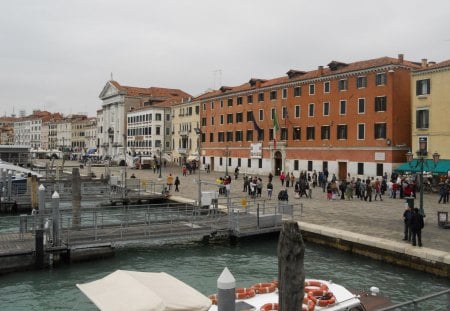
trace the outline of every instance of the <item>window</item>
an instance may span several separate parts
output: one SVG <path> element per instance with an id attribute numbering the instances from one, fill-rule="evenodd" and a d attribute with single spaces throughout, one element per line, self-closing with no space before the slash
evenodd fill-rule
<path id="1" fill-rule="evenodd" d="M 284 88 L 282 90 L 282 99 L 286 99 L 287 97 L 287 90 L 288 89 Z"/>
<path id="2" fill-rule="evenodd" d="M 375 123 L 374 126 L 374 138 L 377 139 L 385 139 L 386 137 L 386 123 Z"/>
<path id="3" fill-rule="evenodd" d="M 376 76 L 376 84 L 377 86 L 384 85 L 385 85 L 387 80 L 386 79 L 386 73 L 378 73 Z"/>
<path id="4" fill-rule="evenodd" d="M 282 117 L 283 119 L 287 119 L 288 118 L 288 114 L 287 107 L 283 106 L 285 107 L 282 107 Z"/>
<path id="5" fill-rule="evenodd" d="M 295 108 L 295 118 L 300 118 L 301 113 L 301 109 L 300 105 L 296 105 Z"/>
<path id="6" fill-rule="evenodd" d="M 341 100 L 340 103 L 340 109 L 339 111 L 340 115 L 345 115 L 346 113 L 347 101 L 345 100 Z"/>
<path id="7" fill-rule="evenodd" d="M 347 125 L 337 125 L 337 139 L 347 139 Z"/>
<path id="8" fill-rule="evenodd" d="M 294 170 L 297 170 L 295 171 L 299 170 L 299 160 L 294 160 Z"/>
<path id="9" fill-rule="evenodd" d="M 347 79 L 342 79 L 338 81 L 338 90 L 340 91 L 344 91 L 348 89 L 347 83 L 348 83 Z"/>
<path id="10" fill-rule="evenodd" d="M 247 102 L 248 104 L 252 104 L 253 102 L 253 95 L 248 95 L 247 98 Z"/>
<path id="11" fill-rule="evenodd" d="M 310 117 L 314 117 L 314 108 L 315 108 L 313 103 L 312 103 L 308 105 L 308 116 Z"/>
<path id="12" fill-rule="evenodd" d="M 331 82 L 327 81 L 326 82 L 325 81 L 323 85 L 324 91 L 324 93 L 329 93 L 330 91 L 330 83 Z"/>
<path id="13" fill-rule="evenodd" d="M 297 86 L 299 87 L 294 87 L 294 97 L 298 97 L 301 96 L 301 86 Z"/>
<path id="14" fill-rule="evenodd" d="M 247 167 L 250 168 L 251 168 L 251 158 L 247 159 Z"/>
<path id="15" fill-rule="evenodd" d="M 155 121 L 161 121 L 162 119 L 161 120 L 161 115 L 162 114 L 159 113 L 155 114 Z"/>
<path id="16" fill-rule="evenodd" d="M 324 140 L 329 140 L 330 138 L 330 126 L 326 125 L 327 126 L 321 126 L 321 139 Z"/>
<path id="17" fill-rule="evenodd" d="M 386 105 L 387 107 L 386 100 L 386 96 L 377 96 L 379 97 L 375 97 L 375 112 L 379 112 L 386 111 Z"/>
<path id="18" fill-rule="evenodd" d="M 309 160 L 307 164 L 308 170 L 308 171 L 312 171 L 313 169 L 313 161 Z"/>
<path id="19" fill-rule="evenodd" d="M 247 111 L 247 122 L 252 121 L 253 121 L 253 111 Z"/>
<path id="20" fill-rule="evenodd" d="M 241 112 L 237 113 L 236 114 L 236 123 L 242 123 L 243 121 L 243 113 Z"/>
<path id="21" fill-rule="evenodd" d="M 206 126 L 207 125 L 206 118 L 207 117 L 203 117 L 201 123 L 202 126 Z"/>
<path id="22" fill-rule="evenodd" d="M 262 110 L 259 110 L 259 120 L 262 121 L 264 120 L 264 110 L 260 109 Z"/>
<path id="23" fill-rule="evenodd" d="M 220 124 L 223 125 L 224 123 L 224 115 L 220 115 Z"/>
<path id="24" fill-rule="evenodd" d="M 243 141 L 243 131 L 241 130 L 239 130 L 235 132 L 235 137 L 236 141 Z"/>
<path id="25" fill-rule="evenodd" d="M 271 111 L 271 119 L 274 120 L 275 118 L 276 112 L 276 108 L 272 108 Z"/>
<path id="26" fill-rule="evenodd" d="M 213 100 L 210 104 L 210 107 L 212 111 L 214 108 L 214 103 Z M 204 108 L 203 110 L 205 110 Z"/>
<path id="27" fill-rule="evenodd" d="M 286 128 L 281 128 L 281 132 L 280 137 L 281 140 L 287 140 L 288 138 L 288 129 Z"/>
<path id="28" fill-rule="evenodd" d="M 264 101 L 264 93 L 262 92 L 258 94 L 258 101 L 260 102 Z"/>
<path id="29" fill-rule="evenodd" d="M 233 122 L 233 114 L 227 114 L 227 122 L 228 124 L 232 124 Z"/>
<path id="30" fill-rule="evenodd" d="M 358 101 L 358 113 L 360 114 L 364 114 L 365 112 L 365 98 L 359 98 Z"/>
<path id="31" fill-rule="evenodd" d="M 156 132 L 155 135 L 160 135 L 161 134 L 161 130 L 160 126 L 156 126 L 155 130 L 156 128 Z"/>
<path id="32" fill-rule="evenodd" d="M 365 124 L 358 124 L 357 127 L 358 130 L 357 137 L 358 140 L 364 140 L 365 138 Z"/>
<path id="33" fill-rule="evenodd" d="M 428 129 L 429 127 L 429 110 L 427 109 L 420 109 L 416 110 L 416 128 L 419 129 Z"/>
<path id="34" fill-rule="evenodd" d="M 226 141 L 228 142 L 232 142 L 233 140 L 233 132 L 231 131 L 227 131 L 226 136 Z"/>
<path id="35" fill-rule="evenodd" d="M 204 104 L 202 105 L 204 112 L 206 109 L 206 103 L 202 103 Z M 211 103 L 212 105 L 213 107 L 213 102 Z M 211 109 L 213 109 L 212 107 Z"/>
<path id="36" fill-rule="evenodd" d="M 277 98 L 277 92 L 278 91 L 274 90 L 270 92 L 270 100 L 276 100 Z"/>
<path id="37" fill-rule="evenodd" d="M 228 102 L 228 107 L 234 106 L 233 105 L 233 99 L 231 98 L 229 98 L 227 102 Z"/>
<path id="38" fill-rule="evenodd" d="M 242 105 L 243 103 L 243 98 L 241 97 L 237 97 L 237 105 Z"/>
<path id="39" fill-rule="evenodd" d="M 218 142 L 222 142 L 226 141 L 224 139 L 224 132 L 218 132 Z"/>
<path id="40" fill-rule="evenodd" d="M 307 136 L 306 139 L 309 140 L 314 140 L 315 138 L 315 128 L 312 126 L 308 126 L 307 129 L 307 134 L 306 132 Z"/>
<path id="41" fill-rule="evenodd" d="M 211 118 L 211 125 L 214 125 L 215 121 L 214 123 L 215 119 L 213 115 Z"/>
<path id="42" fill-rule="evenodd" d="M 423 80 L 417 80 L 416 83 L 416 94 L 417 96 L 430 94 L 430 79 L 425 79 Z"/>
<path id="43" fill-rule="evenodd" d="M 214 134 L 212 131 L 210 134 L 210 139 L 209 140 L 210 142 L 214 142 Z"/>
<path id="44" fill-rule="evenodd" d="M 240 167 L 241 167 L 241 158 L 238 158 L 238 162 L 237 166 Z"/>
<path id="45" fill-rule="evenodd" d="M 367 85 L 367 80 L 366 76 L 359 76 L 361 77 L 357 77 L 356 84 L 357 88 L 365 88 Z"/>
<path id="46" fill-rule="evenodd" d="M 247 130 L 246 135 L 246 140 L 249 141 L 253 141 L 253 130 Z"/>
<path id="47" fill-rule="evenodd" d="M 223 100 L 221 100 L 220 103 L 220 107 L 223 108 Z"/>
<path id="48" fill-rule="evenodd" d="M 258 141 L 263 141 L 264 139 L 264 129 L 260 129 L 262 130 L 258 131 Z"/>
<path id="49" fill-rule="evenodd" d="M 360 175 L 364 175 L 364 163 L 357 163 L 357 174 Z"/>
<path id="50" fill-rule="evenodd" d="M 322 164 L 322 171 L 327 171 L 328 169 L 328 161 L 323 161 Z"/>
<path id="51" fill-rule="evenodd" d="M 309 95 L 314 95 L 315 93 L 315 86 L 314 84 L 310 84 L 309 87 Z"/>
<path id="52" fill-rule="evenodd" d="M 300 140 L 301 138 L 301 128 L 299 127 L 294 127 L 293 130 L 293 140 Z"/>
<path id="53" fill-rule="evenodd" d="M 269 140 L 273 140 L 274 138 L 274 132 L 273 128 L 270 128 L 269 131 Z"/>
<path id="54" fill-rule="evenodd" d="M 223 164 L 223 160 L 221 156 L 219 159 L 219 165 L 222 166 Z"/>
<path id="55" fill-rule="evenodd" d="M 262 159 L 258 159 L 258 168 L 260 168 L 261 170 L 262 166 Z"/>
<path id="56" fill-rule="evenodd" d="M 328 102 L 324 102 L 323 105 L 323 116 L 329 116 L 330 110 L 330 103 Z"/>
<path id="57" fill-rule="evenodd" d="M 195 112 L 197 116 L 199 113 L 199 106 L 197 106 L 199 105 L 195 106 Z"/>

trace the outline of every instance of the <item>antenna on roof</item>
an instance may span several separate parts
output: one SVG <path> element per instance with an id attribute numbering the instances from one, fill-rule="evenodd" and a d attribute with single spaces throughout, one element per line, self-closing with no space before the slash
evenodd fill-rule
<path id="1" fill-rule="evenodd" d="M 214 77 L 214 83 L 213 88 L 214 90 L 217 89 L 216 83 L 216 79 L 218 76 L 218 83 L 219 87 L 222 83 L 221 81 L 222 75 L 222 70 L 220 69 L 218 69 L 213 71 Z"/>
<path id="2" fill-rule="evenodd" d="M 111 79 L 109 80 L 113 81 L 113 73 L 112 72 L 110 73 Z"/>

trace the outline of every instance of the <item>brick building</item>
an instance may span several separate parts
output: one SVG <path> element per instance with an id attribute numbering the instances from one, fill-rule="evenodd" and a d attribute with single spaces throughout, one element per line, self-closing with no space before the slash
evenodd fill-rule
<path id="1" fill-rule="evenodd" d="M 202 135 L 202 161 L 218 171 L 239 166 L 241 172 L 264 174 L 271 172 L 277 175 L 282 171 L 296 172 L 297 177 L 300 171 L 322 171 L 327 170 L 342 179 L 348 176 L 379 176 L 386 172 L 390 173 L 393 167 L 402 162 L 411 144 L 411 71 L 421 64 L 405 60 L 400 53 L 397 58 L 384 57 L 350 63 L 331 61 L 327 67 L 319 66 L 317 70 L 307 71 L 289 70 L 285 76 L 268 80 L 253 78 L 248 82 L 234 87 L 225 86 L 196 98 L 200 103 Z"/>

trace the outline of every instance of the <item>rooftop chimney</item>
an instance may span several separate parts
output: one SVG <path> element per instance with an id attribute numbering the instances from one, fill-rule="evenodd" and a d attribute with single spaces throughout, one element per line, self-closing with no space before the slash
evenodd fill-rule
<path id="1" fill-rule="evenodd" d="M 323 66 L 318 66 L 318 70 L 320 76 L 321 75 L 323 74 Z"/>
<path id="2" fill-rule="evenodd" d="M 398 54 L 398 59 L 399 63 L 403 63 L 404 59 L 404 54 Z"/>
<path id="3" fill-rule="evenodd" d="M 427 66 L 427 59 L 425 58 L 421 60 L 421 64 L 422 68 L 426 68 Z"/>

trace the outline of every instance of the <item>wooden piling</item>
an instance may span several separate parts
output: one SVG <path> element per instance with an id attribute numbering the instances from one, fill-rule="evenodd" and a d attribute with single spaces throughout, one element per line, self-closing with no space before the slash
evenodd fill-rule
<path id="1" fill-rule="evenodd" d="M 279 291 L 279 310 L 302 310 L 302 304 L 304 293 L 304 283 L 305 279 L 304 262 L 305 247 L 298 223 L 290 221 L 284 223 L 280 234 L 278 245 L 278 269 Z"/>
<path id="2" fill-rule="evenodd" d="M 73 168 L 72 171 L 72 213 L 73 218 L 72 223 L 74 227 L 79 227 L 81 224 L 81 179 L 80 175 L 79 168 Z"/>

